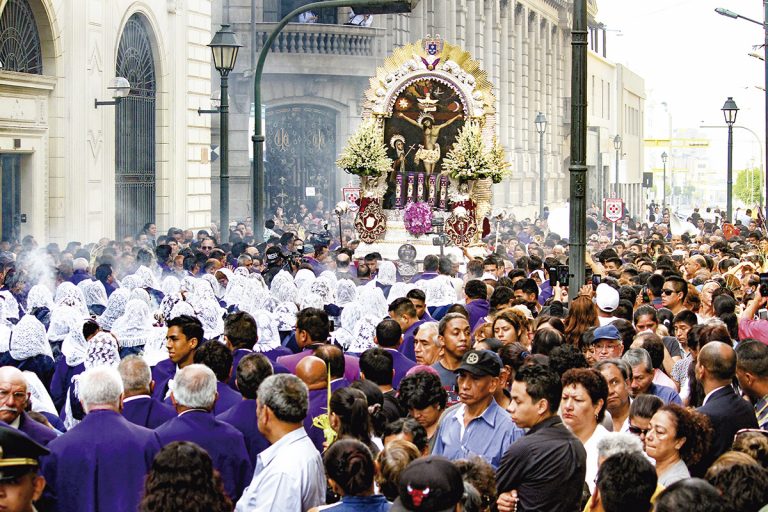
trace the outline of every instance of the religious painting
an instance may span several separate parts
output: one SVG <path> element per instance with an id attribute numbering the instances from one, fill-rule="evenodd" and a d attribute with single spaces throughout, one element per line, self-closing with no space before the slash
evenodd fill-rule
<path id="1" fill-rule="evenodd" d="M 441 173 L 442 160 L 450 150 L 466 120 L 466 109 L 459 94 L 456 90 L 439 79 L 431 78 L 421 78 L 408 83 L 395 99 L 391 115 L 385 122 L 385 141 L 388 147 L 388 155 L 394 161 L 393 174 L 412 172 L 433 175 Z M 394 182 L 394 175 L 389 181 Z"/>

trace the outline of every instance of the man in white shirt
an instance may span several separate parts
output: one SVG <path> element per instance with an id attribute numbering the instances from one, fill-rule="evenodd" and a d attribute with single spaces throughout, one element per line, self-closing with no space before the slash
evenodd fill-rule
<path id="1" fill-rule="evenodd" d="M 296 376 L 288 374 L 279 374 L 266 378 L 258 389 L 257 418 L 259 430 L 272 445 L 260 453 L 257 459 L 253 479 L 236 506 L 236 512 L 299 510 L 305 512 L 311 508 L 324 504 L 326 483 L 321 457 L 302 426 L 308 409 L 308 393 L 306 385 Z"/>

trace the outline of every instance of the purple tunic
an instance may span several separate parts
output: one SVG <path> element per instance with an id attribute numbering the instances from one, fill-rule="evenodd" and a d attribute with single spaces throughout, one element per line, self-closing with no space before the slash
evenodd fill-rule
<path id="1" fill-rule="evenodd" d="M 50 387 L 50 394 L 56 408 L 62 413 L 66 402 L 67 393 L 74 376 L 78 375 L 84 371 L 84 364 L 82 363 L 73 367 L 67 364 L 64 357 L 61 357 L 56 364 Z"/>
<path id="2" fill-rule="evenodd" d="M 162 401 L 165 397 L 168 390 L 168 382 L 174 378 L 176 371 L 176 364 L 168 358 L 159 362 L 151 369 L 152 377 L 155 383 L 155 385 L 152 393 L 152 397 Z"/>
<path id="3" fill-rule="evenodd" d="M 393 356 L 393 363 L 394 375 L 392 385 L 394 389 L 399 389 L 399 383 L 405 376 L 408 370 L 417 365 L 415 362 L 409 359 L 397 350 L 390 348 L 383 348 Z"/>
<path id="4" fill-rule="evenodd" d="M 402 354 L 408 359 L 415 362 L 415 352 L 414 343 L 415 333 L 419 326 L 426 322 L 424 320 L 419 320 L 411 325 L 403 334 L 403 340 L 398 350 Z"/>
<path id="5" fill-rule="evenodd" d="M 258 429 L 256 407 L 256 400 L 248 399 L 242 401 L 225 412 L 216 416 L 216 419 L 232 425 L 243 434 L 247 450 L 253 467 L 257 466 L 256 465 L 257 456 L 264 450 L 270 446 L 270 443 Z"/>
<path id="6" fill-rule="evenodd" d="M 242 395 L 228 386 L 226 382 L 217 382 L 217 386 L 218 398 L 214 406 L 213 414 L 216 416 L 223 413 L 240 402 L 242 401 Z"/>
<path id="7" fill-rule="evenodd" d="M 226 492 L 234 502 L 239 499 L 245 487 L 249 484 L 252 473 L 252 468 L 250 460 L 242 433 L 230 425 L 216 419 L 211 413 L 201 410 L 187 410 L 155 430 L 163 446 L 175 441 L 190 441 L 199 445 L 208 452 L 212 459 L 214 468 L 218 470 L 221 475 Z"/>
<path id="8" fill-rule="evenodd" d="M 66 433 L 51 441 L 48 445 L 51 454 L 42 458 L 42 473 L 47 483 L 44 494 L 46 501 L 54 503 L 51 509 L 60 512 L 136 512 L 144 486 L 144 479 L 160 446 L 157 434 L 151 430 L 132 424 L 118 413 L 110 410 L 96 410 L 86 415 L 82 422 Z"/>
<path id="9" fill-rule="evenodd" d="M 323 432 L 320 428 L 313 426 L 313 418 L 327 413 L 327 389 L 323 388 L 309 391 L 309 403 L 308 412 L 304 422 L 304 427 L 308 436 L 318 451 L 322 454 L 325 438 Z"/>
<path id="10" fill-rule="evenodd" d="M 53 430 L 29 417 L 26 412 L 23 412 L 20 417 L 19 430 L 25 433 L 32 439 L 43 446 L 47 446 L 49 442 L 58 437 L 57 433 Z"/>
<path id="11" fill-rule="evenodd" d="M 290 350 L 284 347 L 278 347 L 278 348 L 265 352 L 260 353 L 268 358 L 272 364 L 274 373 L 290 373 L 285 367 L 276 363 L 278 357 L 293 354 Z M 254 352 L 253 350 L 247 349 L 236 349 L 233 353 L 233 358 L 232 373 L 227 383 L 233 390 L 237 390 L 236 383 L 236 372 L 238 364 L 243 357 Z"/>
<path id="12" fill-rule="evenodd" d="M 473 332 L 484 318 L 488 315 L 490 309 L 489 302 L 483 299 L 476 299 L 465 305 L 465 307 L 469 314 L 469 324 Z"/>
<path id="13" fill-rule="evenodd" d="M 122 413 L 125 418 L 132 423 L 151 429 L 155 429 L 166 422 L 176 417 L 176 411 L 171 407 L 147 395 L 140 395 L 124 401 Z"/>

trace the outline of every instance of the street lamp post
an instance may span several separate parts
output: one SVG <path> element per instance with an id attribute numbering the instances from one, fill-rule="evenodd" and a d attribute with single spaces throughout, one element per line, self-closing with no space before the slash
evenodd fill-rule
<path id="1" fill-rule="evenodd" d="M 540 190 L 540 198 L 539 219 L 544 219 L 544 213 L 545 199 L 546 194 L 545 189 L 545 178 L 544 174 L 545 170 L 544 155 L 544 138 L 547 122 L 545 115 L 539 111 L 535 119 L 536 129 L 539 135 L 539 168 Z"/>
<path id="2" fill-rule="evenodd" d="M 617 134 L 613 140 L 616 153 L 615 177 L 614 188 L 614 197 L 619 198 L 619 172 L 620 156 L 622 148 L 622 140 L 621 136 Z"/>
<path id="3" fill-rule="evenodd" d="M 254 134 L 252 138 L 254 159 L 252 163 L 252 192 L 251 196 L 253 227 L 254 234 L 257 240 L 262 239 L 264 227 L 264 164 L 263 160 L 265 136 L 262 129 L 261 92 L 261 83 L 266 59 L 278 35 L 293 18 L 307 11 L 326 8 L 351 7 L 355 8 L 357 14 L 370 14 L 403 13 L 411 12 L 421 0 L 325 0 L 306 4 L 295 9 L 286 15 L 277 25 L 270 34 L 260 51 L 254 72 Z"/>
<path id="4" fill-rule="evenodd" d="M 715 11 L 719 14 L 731 18 L 736 19 L 740 18 L 758 25 L 762 27 L 764 32 L 763 58 L 764 70 L 764 84 L 765 106 L 765 142 L 766 154 L 768 157 L 768 0 L 763 0 L 764 16 L 763 22 L 746 17 L 724 8 L 716 8 Z M 764 167 L 765 177 L 765 204 L 768 209 L 768 164 Z"/>
<path id="5" fill-rule="evenodd" d="M 668 156 L 666 152 L 661 153 L 661 157 L 663 164 L 663 169 L 662 192 L 662 215 L 664 209 L 666 205 L 666 165 L 668 160 Z"/>
<path id="6" fill-rule="evenodd" d="M 721 110 L 722 110 L 728 129 L 727 167 L 727 208 L 726 217 L 728 222 L 732 222 L 732 209 L 733 155 L 733 124 L 735 123 L 737 114 L 739 109 L 732 97 L 728 97 Z"/>
<path id="7" fill-rule="evenodd" d="M 211 49 L 214 66 L 220 74 L 221 78 L 220 86 L 221 90 L 220 106 L 216 109 L 210 110 L 199 109 L 197 113 L 220 113 L 220 194 L 220 213 L 219 217 L 221 242 L 228 242 L 228 238 L 223 238 L 228 234 L 229 218 L 228 127 L 228 115 L 229 111 L 228 98 L 228 75 L 234 69 L 240 45 L 234 32 L 229 29 L 230 25 L 224 24 L 215 34 L 212 40 L 208 45 Z"/>

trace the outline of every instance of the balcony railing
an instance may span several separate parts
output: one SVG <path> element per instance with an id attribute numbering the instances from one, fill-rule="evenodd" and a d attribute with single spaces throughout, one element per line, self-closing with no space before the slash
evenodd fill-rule
<path id="1" fill-rule="evenodd" d="M 314 24 L 296 24 L 287 25 L 278 36 L 272 47 L 272 52 L 280 54 L 308 54 L 346 56 L 357 56 L 378 58 L 382 56 L 382 40 L 385 30 L 379 28 L 342 25 Z M 271 23 L 256 23 L 256 49 L 260 51 L 276 24 Z"/>

